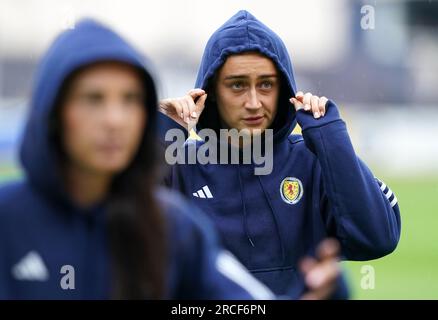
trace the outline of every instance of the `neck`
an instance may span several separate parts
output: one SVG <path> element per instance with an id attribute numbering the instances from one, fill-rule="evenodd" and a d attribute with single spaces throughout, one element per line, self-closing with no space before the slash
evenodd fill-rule
<path id="1" fill-rule="evenodd" d="M 111 181 L 111 175 L 89 171 L 78 167 L 74 165 L 72 165 L 65 169 L 65 176 L 68 193 L 76 203 L 83 207 L 89 207 L 103 200 L 108 192 Z"/>

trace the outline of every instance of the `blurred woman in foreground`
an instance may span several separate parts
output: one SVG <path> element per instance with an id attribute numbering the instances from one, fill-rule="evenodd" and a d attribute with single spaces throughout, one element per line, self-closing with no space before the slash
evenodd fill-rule
<path id="1" fill-rule="evenodd" d="M 273 295 L 267 288 L 252 277 L 233 257 L 218 245 L 213 230 L 197 209 L 188 205 L 179 195 L 157 188 L 155 120 L 157 104 L 157 95 L 153 79 L 139 54 L 114 32 L 90 20 L 85 20 L 56 39 L 41 62 L 36 76 L 29 117 L 22 143 L 20 155 L 26 179 L 0 188 L 0 299 L 103 299 L 112 298 L 135 299 L 271 299 Z M 321 249 L 321 262 L 307 261 L 305 271 L 309 279 L 320 279 L 305 298 L 324 298 L 333 288 L 338 273 L 335 244 L 328 242 Z"/>

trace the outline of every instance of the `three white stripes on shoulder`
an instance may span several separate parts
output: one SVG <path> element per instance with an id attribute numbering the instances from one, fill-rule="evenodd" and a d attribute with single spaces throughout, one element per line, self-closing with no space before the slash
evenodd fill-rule
<path id="1" fill-rule="evenodd" d="M 392 195 L 394 197 L 390 203 L 391 207 L 394 207 L 398 200 L 397 199 L 395 195 L 392 191 L 383 181 L 379 180 L 377 180 L 381 183 L 380 188 L 382 192 L 383 192 L 385 196 L 388 200 L 389 201 Z"/>

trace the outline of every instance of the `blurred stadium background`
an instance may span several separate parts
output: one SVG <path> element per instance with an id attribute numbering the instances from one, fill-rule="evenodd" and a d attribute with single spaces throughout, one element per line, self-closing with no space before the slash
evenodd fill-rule
<path id="1" fill-rule="evenodd" d="M 355 299 L 438 299 L 438 124 L 438 1 L 380 0 L 376 1 L 318 0 L 247 0 L 214 1 L 208 0 L 171 1 L 92 0 L 84 1 L 62 0 L 0 0 L 0 184 L 22 177 L 16 155 L 27 109 L 33 74 L 39 58 L 56 35 L 65 28 L 74 28 L 75 22 L 85 16 L 96 18 L 112 26 L 151 58 L 159 71 L 162 97 L 182 95 L 193 86 L 203 48 L 210 34 L 239 9 L 247 9 L 280 35 L 288 47 L 294 63 L 298 86 L 301 90 L 327 96 L 337 102 L 347 123 L 356 151 L 370 166 L 377 176 L 389 184 L 398 197 L 402 215 L 402 237 L 396 252 L 389 256 L 375 261 L 344 263 Z M 363 267 L 372 266 L 375 271 L 375 289 L 362 289 Z M 364 29 L 361 22 L 365 14 L 361 9 L 369 4 L 374 12 L 374 28 Z"/>

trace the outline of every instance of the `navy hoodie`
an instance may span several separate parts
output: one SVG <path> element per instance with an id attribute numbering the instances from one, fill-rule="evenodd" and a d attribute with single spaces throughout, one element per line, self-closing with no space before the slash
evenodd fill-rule
<path id="1" fill-rule="evenodd" d="M 0 299 L 102 299 L 111 298 L 111 269 L 107 235 L 105 202 L 86 209 L 77 206 L 66 193 L 58 168 L 54 141 L 50 137 L 49 124 L 55 105 L 56 98 L 64 80 L 77 69 L 99 61 L 120 61 L 134 66 L 143 72 L 148 99 L 147 104 L 149 122 L 145 134 L 151 134 L 155 126 L 157 99 L 154 83 L 142 57 L 125 41 L 109 29 L 91 20 L 84 20 L 76 25 L 75 29 L 66 31 L 58 37 L 43 58 L 36 75 L 34 90 L 31 100 L 30 112 L 21 147 L 21 159 L 26 179 L 1 187 L 0 192 Z M 272 294 L 265 286 L 256 280 L 226 251 L 219 246 L 214 233 L 204 215 L 173 192 L 158 189 L 157 198 L 167 219 L 169 252 L 165 298 L 194 299 L 236 299 L 271 298 Z"/>
<path id="2" fill-rule="evenodd" d="M 350 260 L 367 260 L 379 258 L 388 254 L 396 248 L 400 235 L 400 216 L 396 197 L 384 183 L 375 178 L 369 169 L 356 155 L 343 121 L 334 102 L 328 100 L 325 116 L 316 120 L 312 114 L 302 111 L 295 112 L 289 100 L 297 91 L 291 62 L 285 45 L 277 35 L 247 11 L 239 11 L 215 32 L 208 41 L 201 61 L 195 87 L 210 91 L 210 81 L 229 55 L 250 51 L 256 51 L 272 59 L 280 73 L 283 85 L 280 91 L 277 114 L 273 122 L 273 171 L 268 175 L 254 175 L 254 164 L 173 164 L 167 183 L 192 199 L 214 222 L 226 247 L 259 279 L 277 294 L 298 296 L 306 290 L 303 278 L 297 267 L 300 258 L 306 255 L 314 255 L 316 246 L 326 237 L 335 237 L 341 242 L 342 258 Z M 206 106 L 197 125 L 197 130 L 208 128 L 217 131 L 220 125 L 217 107 L 213 99 L 207 99 Z M 167 130 L 179 126 L 169 118 L 160 114 L 160 130 L 163 141 Z M 333 297 L 345 298 L 348 294 L 343 282 Z M 290 134 L 298 121 L 302 129 L 302 136 Z M 206 142 L 194 142 L 189 140 L 185 145 L 187 149 L 195 144 L 198 149 Z"/>

